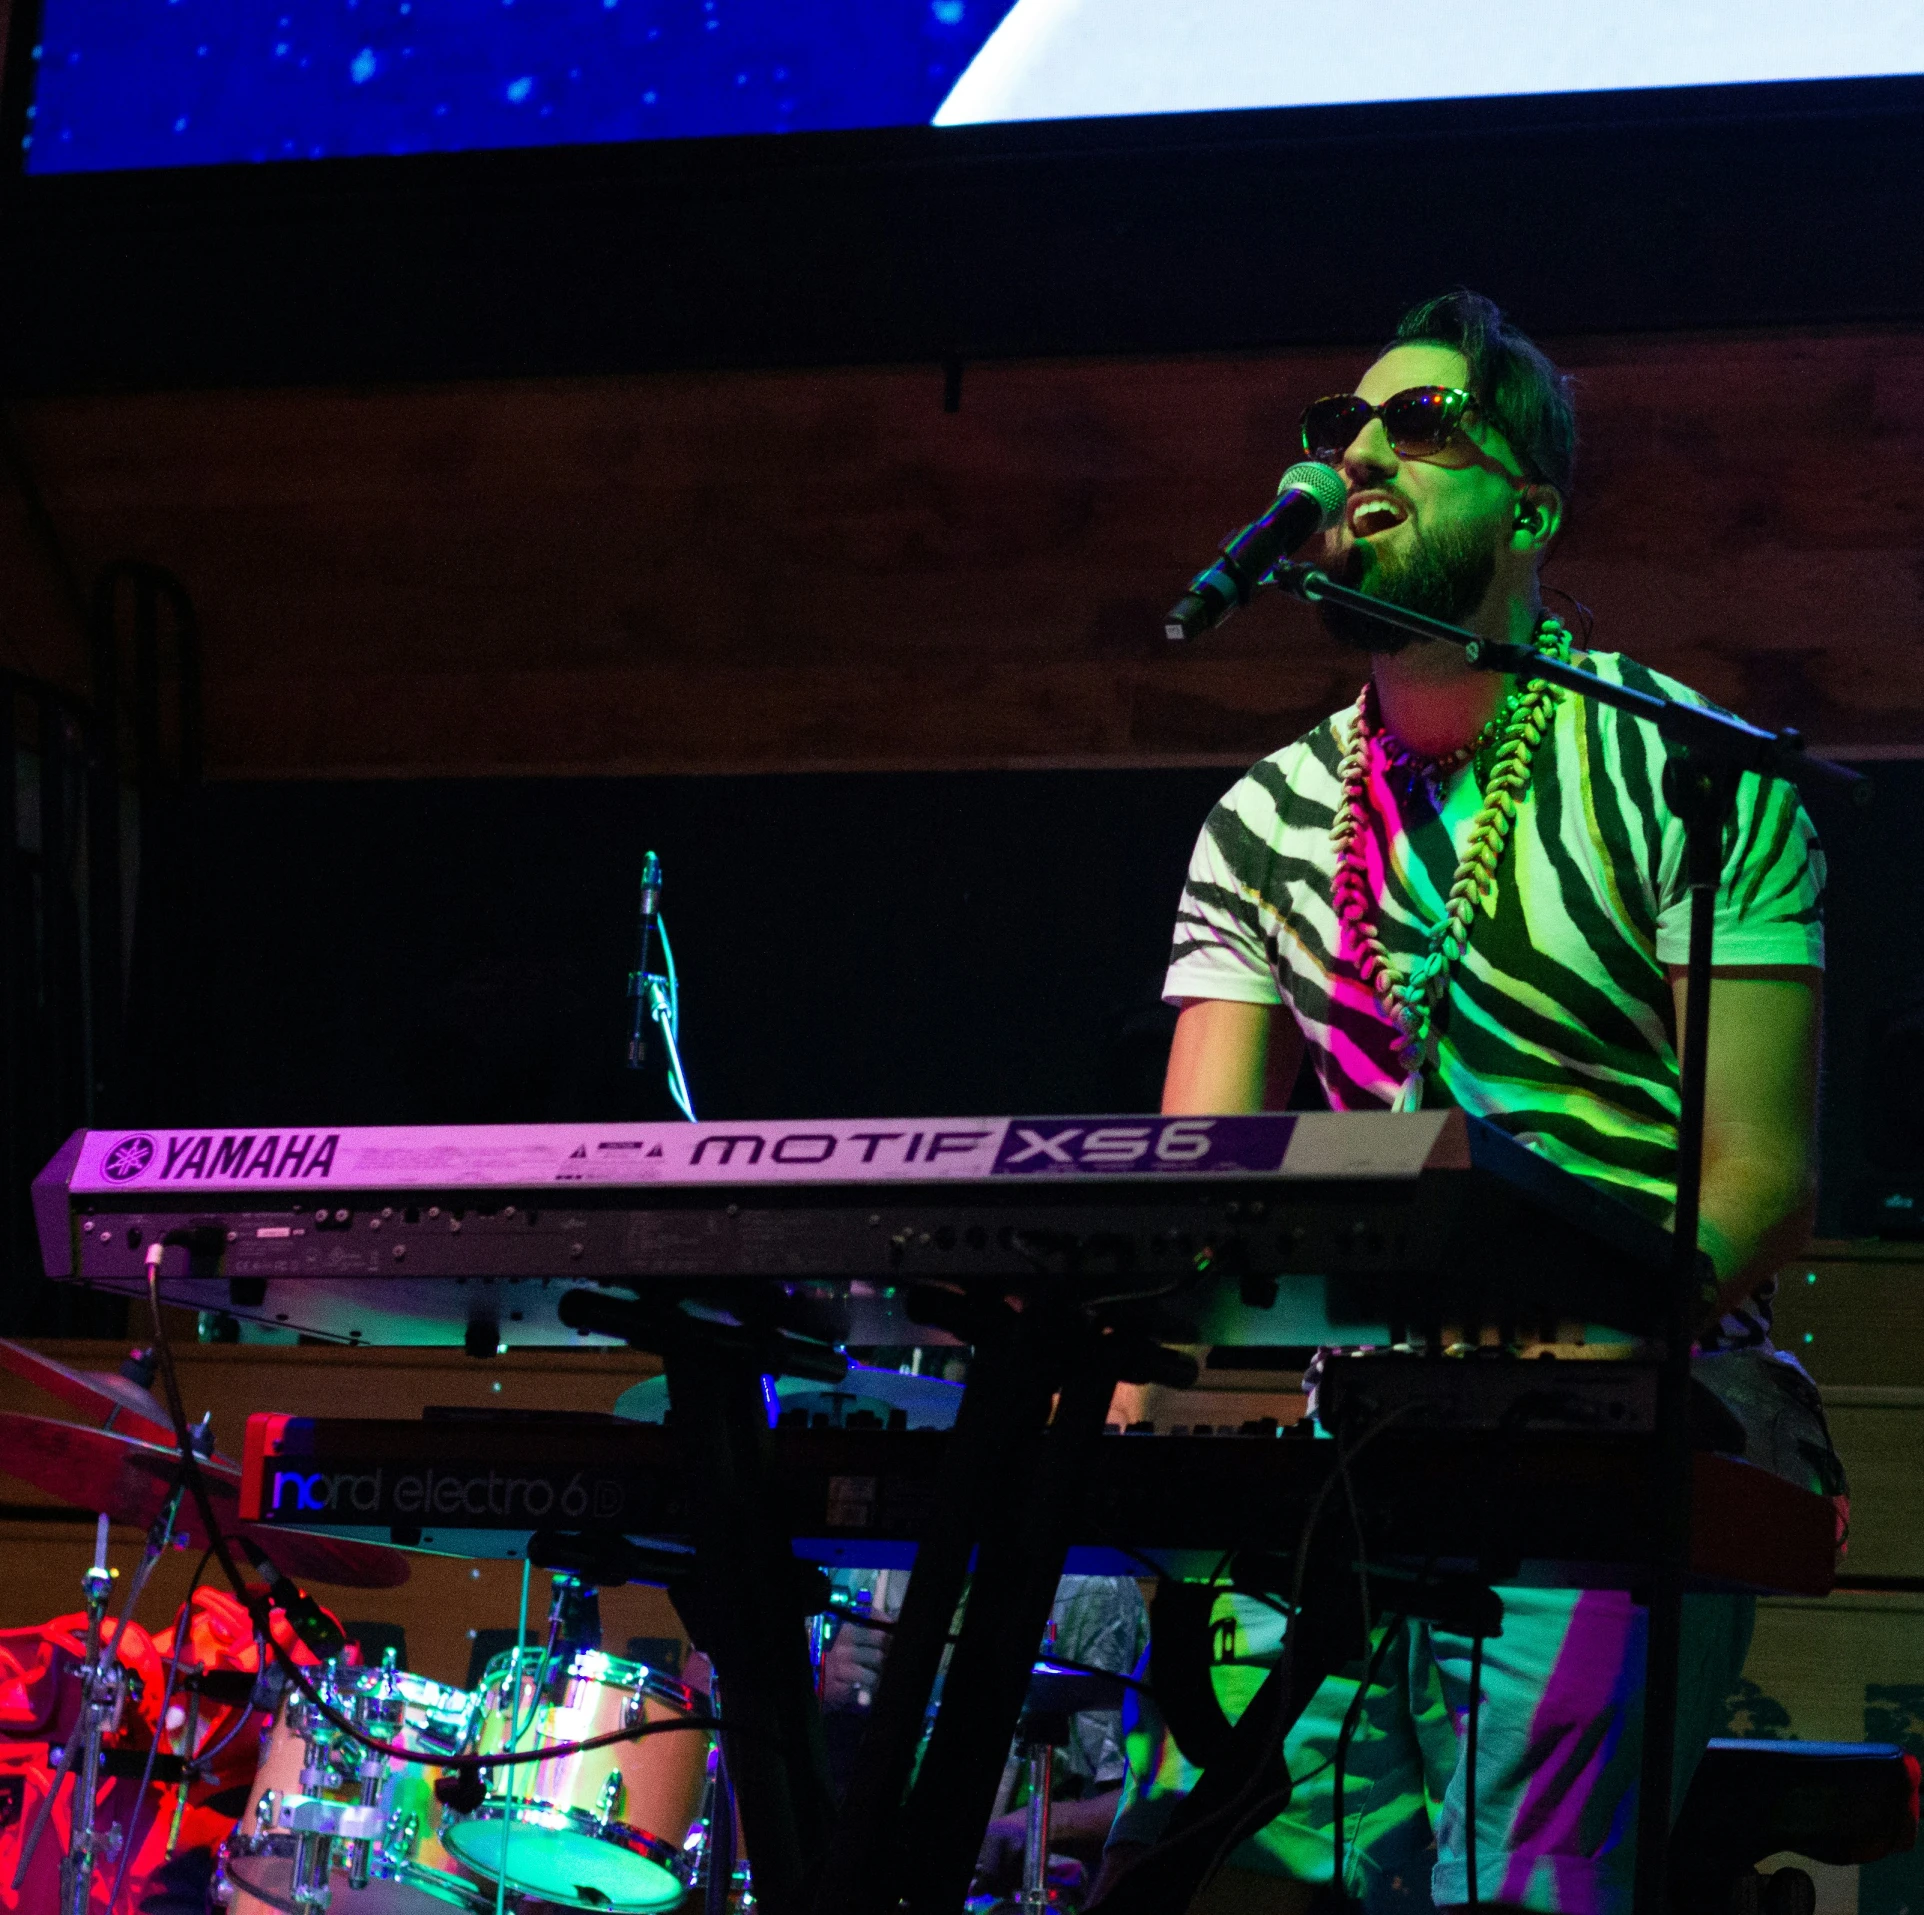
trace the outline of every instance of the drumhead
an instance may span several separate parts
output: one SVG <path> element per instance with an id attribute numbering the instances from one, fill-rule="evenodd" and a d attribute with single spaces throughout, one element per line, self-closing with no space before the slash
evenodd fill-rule
<path id="1" fill-rule="evenodd" d="M 509 1887 L 569 1908 L 643 1912 L 672 1908 L 681 1902 L 686 1891 L 681 1878 L 668 1867 L 617 1843 L 575 1828 L 547 1825 L 534 1819 L 541 1810 L 517 1809 L 511 1828 L 494 1816 L 465 1820 L 444 1833 L 448 1845 L 468 1866 L 493 1879 L 505 1878 Z"/>

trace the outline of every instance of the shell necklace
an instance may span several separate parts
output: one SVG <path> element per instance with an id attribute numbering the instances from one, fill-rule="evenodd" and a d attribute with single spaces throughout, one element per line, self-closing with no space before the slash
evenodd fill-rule
<path id="1" fill-rule="evenodd" d="M 1442 759 L 1429 759 L 1412 751 L 1380 722 L 1373 680 L 1366 682 L 1355 704 L 1350 736 L 1338 768 L 1342 791 L 1330 836 L 1337 859 L 1331 898 L 1342 930 L 1338 942 L 1354 955 L 1359 971 L 1396 1034 L 1395 1051 L 1406 1073 L 1392 1108 L 1402 1112 L 1421 1108 L 1424 1068 L 1430 1057 L 1432 1015 L 1447 993 L 1451 969 L 1467 947 L 1478 904 L 1491 916 L 1497 907 L 1495 873 L 1530 778 L 1533 757 L 1562 697 L 1562 688 L 1532 677 L 1519 685 L 1474 741 Z M 1421 769 L 1436 791 L 1442 777 L 1494 748 L 1480 809 L 1472 825 L 1439 922 L 1429 931 L 1426 951 L 1400 976 L 1376 929 L 1365 854 L 1371 745 L 1380 741 L 1387 762 Z M 1570 658 L 1571 636 L 1560 621 L 1545 615 L 1532 638 L 1534 648 L 1564 663 Z"/>

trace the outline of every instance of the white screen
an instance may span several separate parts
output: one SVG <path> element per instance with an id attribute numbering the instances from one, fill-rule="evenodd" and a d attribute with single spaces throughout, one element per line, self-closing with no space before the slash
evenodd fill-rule
<path id="1" fill-rule="evenodd" d="M 1424 0 L 1371 0 L 1365 5 L 1311 7 L 1282 0 L 1018 0 L 939 108 L 936 124 L 971 123 L 1890 75 L 1924 71 L 1924 3 L 1822 4 L 1822 0 Z"/>

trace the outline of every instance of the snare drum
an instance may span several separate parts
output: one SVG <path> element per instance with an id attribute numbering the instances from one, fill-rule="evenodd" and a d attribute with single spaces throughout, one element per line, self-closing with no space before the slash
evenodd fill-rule
<path id="1" fill-rule="evenodd" d="M 486 1771 L 487 1795 L 470 1815 L 446 1815 L 443 1838 L 454 1855 L 475 1871 L 543 1901 L 588 1910 L 645 1911 L 673 1907 L 684 1895 L 688 1871 L 682 1848 L 702 1806 L 711 1736 L 702 1729 L 654 1734 L 569 1756 Z M 519 1747 L 583 1740 L 643 1723 L 706 1721 L 709 1705 L 697 1692 L 639 1664 L 591 1651 L 556 1658 L 542 1683 L 544 1653 L 532 1648 L 504 1653 L 489 1663 L 481 1693 L 480 1754 L 508 1749 L 512 1715 Z"/>
<path id="2" fill-rule="evenodd" d="M 330 1854 L 330 1908 L 358 1915 L 444 1915 L 449 1907 L 474 1915 L 491 1905 L 493 1893 L 463 1872 L 442 1846 L 436 1830 L 439 1813 L 432 1786 L 442 1772 L 436 1765 L 388 1762 L 378 1829 L 368 1854 L 366 1884 L 356 1888 L 347 1871 L 346 1843 L 336 1839 Z M 359 1783 L 346 1776 L 303 1792 L 302 1772 L 308 1761 L 309 1704 L 292 1688 L 263 1738 L 254 1785 L 240 1822 L 221 1850 L 217 1894 L 238 1915 L 285 1915 L 291 1908 L 297 1831 L 283 1825 L 283 1806 L 307 1793 L 346 1804 L 360 1801 Z M 366 1722 L 380 1738 L 423 1750 L 457 1753 L 472 1732 L 473 1698 L 465 1692 L 397 1669 L 334 1668 L 324 1677 L 324 1694 L 342 1713 Z"/>

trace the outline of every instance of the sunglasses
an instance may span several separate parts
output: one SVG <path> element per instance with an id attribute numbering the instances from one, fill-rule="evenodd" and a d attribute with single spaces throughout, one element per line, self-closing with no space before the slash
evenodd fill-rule
<path id="1" fill-rule="evenodd" d="M 1331 395 L 1308 404 L 1302 416 L 1302 443 L 1310 458 L 1333 466 L 1338 464 L 1348 448 L 1373 419 L 1381 418 L 1393 450 L 1401 457 L 1432 457 L 1444 449 L 1475 402 L 1473 395 L 1462 389 L 1420 385 L 1398 392 L 1377 406 L 1354 394 Z"/>

